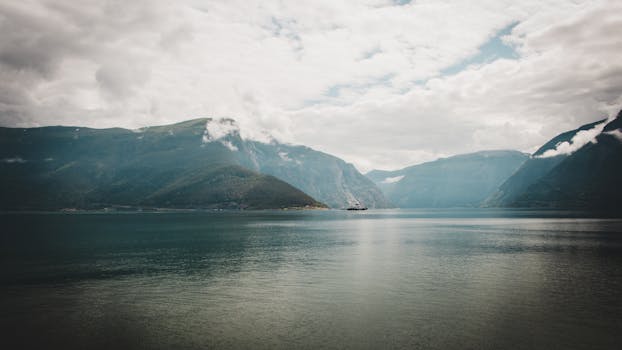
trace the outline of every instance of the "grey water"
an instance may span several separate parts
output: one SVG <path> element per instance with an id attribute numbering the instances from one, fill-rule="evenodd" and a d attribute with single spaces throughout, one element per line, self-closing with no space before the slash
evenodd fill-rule
<path id="1" fill-rule="evenodd" d="M 331 211 L 289 211 L 156 213 L 2 214 L 0 240 L 0 327 L 2 348 L 125 349 L 297 349 L 301 348 L 354 349 L 621 349 L 622 340 L 622 219 L 585 218 L 576 213 L 478 209 L 474 210 L 385 210 L 361 212 Z"/>

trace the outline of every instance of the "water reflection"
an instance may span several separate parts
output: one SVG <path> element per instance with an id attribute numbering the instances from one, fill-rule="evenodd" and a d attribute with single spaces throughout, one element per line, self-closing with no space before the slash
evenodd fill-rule
<path id="1" fill-rule="evenodd" d="M 458 211 L 452 218 L 449 211 L 390 211 L 359 213 L 335 212 L 263 212 L 88 215 L 3 215 L 7 229 L 1 236 L 2 278 L 1 325 L 11 340 L 27 345 L 102 348 L 206 348 L 407 348 L 614 348 L 622 339 L 622 303 L 617 296 L 622 286 L 622 220 L 554 218 L 549 211 L 537 218 L 534 211 L 508 212 L 505 219 L 495 211 Z"/>

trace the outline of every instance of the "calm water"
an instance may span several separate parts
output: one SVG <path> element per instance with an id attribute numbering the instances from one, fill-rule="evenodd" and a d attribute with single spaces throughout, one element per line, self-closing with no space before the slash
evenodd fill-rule
<path id="1" fill-rule="evenodd" d="M 167 348 L 171 349 L 216 348 L 298 348 L 547 349 L 622 349 L 622 220 L 557 218 L 558 212 L 463 210 L 459 211 L 368 211 L 172 213 L 118 214 L 3 214 L 0 238 L 0 323 L 2 348 Z"/>

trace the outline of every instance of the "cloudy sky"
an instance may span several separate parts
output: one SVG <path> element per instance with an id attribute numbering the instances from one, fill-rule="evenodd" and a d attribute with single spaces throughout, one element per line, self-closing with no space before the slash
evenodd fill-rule
<path id="1" fill-rule="evenodd" d="M 530 151 L 558 133 L 613 114 L 622 107 L 622 5 L 620 1 L 496 0 L 463 1 L 331 0 L 298 1 L 246 0 L 122 1 L 0 0 L 0 126 L 78 125 L 96 127 L 119 126 L 133 128 L 208 116 L 236 118 L 247 138 L 262 138 L 266 132 L 285 142 L 303 144 L 342 157 L 364 171 L 374 168 L 393 169 L 450 155 L 485 149 L 514 149 Z"/>

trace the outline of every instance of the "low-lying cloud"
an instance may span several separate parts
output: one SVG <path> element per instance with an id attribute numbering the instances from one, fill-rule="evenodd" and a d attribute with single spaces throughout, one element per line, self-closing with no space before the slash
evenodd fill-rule
<path id="1" fill-rule="evenodd" d="M 591 129 L 587 130 L 582 130 L 576 133 L 569 142 L 567 141 L 562 142 L 558 143 L 554 149 L 550 149 L 546 151 L 542 154 L 537 157 L 540 158 L 547 158 L 556 156 L 561 155 L 570 155 L 584 146 L 589 143 L 596 143 L 597 141 L 596 137 L 601 133 L 607 122 L 603 122 L 596 125 Z"/>
<path id="2" fill-rule="evenodd" d="M 620 141 L 622 142 L 622 131 L 619 129 L 615 129 L 617 130 L 608 131 L 610 132 L 605 132 L 605 134 L 611 135 L 615 137 Z"/>

